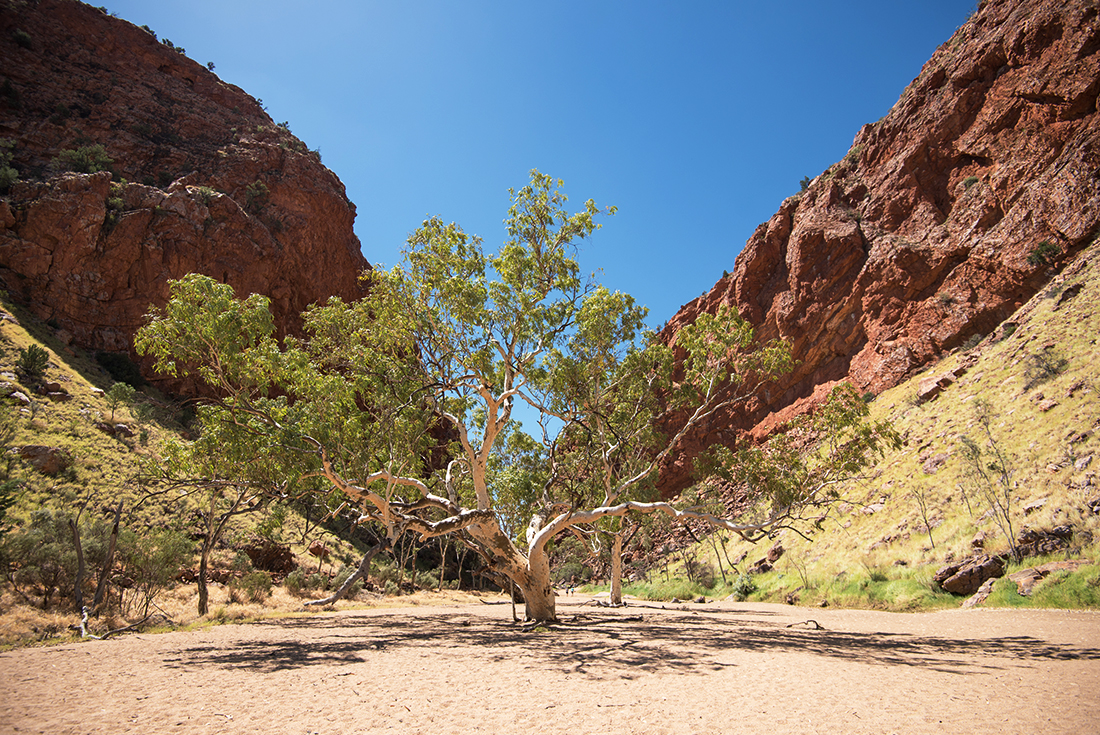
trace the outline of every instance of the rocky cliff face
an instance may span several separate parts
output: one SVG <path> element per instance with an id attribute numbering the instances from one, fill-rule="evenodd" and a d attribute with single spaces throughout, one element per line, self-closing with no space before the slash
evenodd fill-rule
<path id="1" fill-rule="evenodd" d="M 739 437 L 762 436 L 822 398 L 837 381 L 850 380 L 859 390 L 878 393 L 976 335 L 989 334 L 1040 288 L 1066 258 L 1094 240 L 1100 224 L 1100 24 L 1095 0 L 985 0 L 972 18 L 942 45 L 884 119 L 861 128 L 847 156 L 815 179 L 804 192 L 786 200 L 772 219 L 758 227 L 737 259 L 734 272 L 676 314 L 661 335 L 669 341 L 699 314 L 730 302 L 757 327 L 760 338 L 788 340 L 799 363 L 794 372 L 759 395 L 747 410 L 723 416 L 686 440 L 683 454 L 663 469 L 663 490 L 673 493 L 690 483 L 690 458 L 716 436 L 731 444 Z"/>
<path id="2" fill-rule="evenodd" d="M 294 332 L 304 306 L 336 294 L 349 299 L 360 295 L 357 274 L 368 266 L 352 228 L 355 212 L 339 179 L 287 127 L 275 125 L 255 99 L 146 31 L 75 0 L 0 1 L 0 136 L 13 142 L 11 164 L 21 178 L 0 201 L 0 278 L 3 286 L 80 347 L 125 352 L 150 305 L 164 303 L 168 280 L 198 271 L 233 285 L 240 295 L 258 292 L 270 296 L 280 330 Z"/>

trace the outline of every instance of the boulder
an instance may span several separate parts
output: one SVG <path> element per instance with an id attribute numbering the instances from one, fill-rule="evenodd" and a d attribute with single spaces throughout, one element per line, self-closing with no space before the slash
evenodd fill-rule
<path id="1" fill-rule="evenodd" d="M 985 601 L 992 592 L 993 587 L 997 578 L 989 578 L 984 582 L 973 595 L 962 603 L 962 608 L 970 608 L 979 605 Z"/>
<path id="2" fill-rule="evenodd" d="M 777 541 L 766 553 L 766 559 L 769 563 L 773 564 L 781 558 L 785 551 L 785 550 L 781 543 Z"/>
<path id="3" fill-rule="evenodd" d="M 1000 558 L 982 554 L 965 559 L 960 562 L 943 567 L 935 573 L 934 579 L 945 591 L 957 595 L 974 595 L 986 580 L 993 578 L 998 578 L 1004 575 L 1004 563 Z"/>
<path id="4" fill-rule="evenodd" d="M 30 463 L 33 468 L 44 475 L 56 476 L 72 465 L 73 459 L 69 452 L 61 448 L 38 445 L 26 445 L 19 448 L 19 455 Z"/>

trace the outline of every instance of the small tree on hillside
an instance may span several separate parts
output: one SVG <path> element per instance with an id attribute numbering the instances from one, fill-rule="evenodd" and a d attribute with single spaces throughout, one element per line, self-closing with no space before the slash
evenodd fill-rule
<path id="1" fill-rule="evenodd" d="M 409 530 L 425 538 L 458 532 L 495 572 L 522 589 L 529 620 L 555 619 L 547 544 L 559 534 L 631 513 L 663 513 L 673 518 L 698 518 L 752 540 L 798 520 L 799 507 L 822 499 L 816 487 L 760 487 L 761 515 L 746 522 L 636 497 L 685 434 L 723 408 L 741 401 L 792 363 L 783 343 L 757 344 L 751 328 L 731 308 L 704 315 L 677 335 L 675 372 L 672 348 L 640 330 L 640 311 L 628 297 L 612 293 L 582 276 L 573 244 L 597 231 L 600 211 L 590 199 L 579 212 L 568 214 L 559 182 L 533 171 L 529 185 L 511 193 L 505 245 L 492 257 L 457 225 L 430 218 L 409 238 L 405 265 L 364 274 L 370 295 L 354 304 L 335 299 L 304 314 L 305 340 L 276 341 L 266 298 L 234 299 L 231 288 L 195 274 L 172 284 L 172 298 L 137 335 L 138 350 L 155 357 L 158 370 L 199 375 L 221 395 L 201 413 L 203 427 L 236 462 L 218 464 L 219 476 L 233 482 L 259 468 L 269 481 L 281 473 L 286 483 L 317 477 L 362 510 L 361 520 L 380 523 L 390 538 Z M 515 401 L 525 401 L 544 418 L 545 457 L 539 469 L 517 484 L 504 460 Z M 648 427 L 661 410 L 678 410 L 685 418 L 675 436 L 659 437 Z M 872 443 L 877 434 L 857 428 L 846 441 Z M 515 539 L 513 519 L 526 516 L 524 540 Z M 181 459 L 194 448 L 181 444 Z"/>

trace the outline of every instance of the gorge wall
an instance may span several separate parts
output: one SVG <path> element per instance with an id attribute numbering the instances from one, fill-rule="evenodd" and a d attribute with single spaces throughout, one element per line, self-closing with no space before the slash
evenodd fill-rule
<path id="1" fill-rule="evenodd" d="M 336 294 L 351 300 L 361 294 L 356 276 L 368 266 L 352 228 L 356 210 L 339 179 L 286 126 L 275 125 L 258 101 L 145 30 L 76 0 L 0 1 L 0 138 L 11 141 L 12 166 L 20 176 L 0 204 L 0 285 L 59 330 L 64 339 L 82 347 L 115 352 L 130 351 L 133 336 L 151 305 L 165 303 L 169 280 L 198 271 L 232 285 L 240 295 L 259 292 L 270 297 L 280 331 L 297 332 L 299 314 L 309 304 Z"/>
<path id="2" fill-rule="evenodd" d="M 759 226 L 736 259 L 735 268 L 706 294 L 681 308 L 661 334 L 672 343 L 679 329 L 723 303 L 734 304 L 763 340 L 786 339 L 799 363 L 791 374 L 757 394 L 748 408 L 716 417 L 685 440 L 682 452 L 662 469 L 662 492 L 672 494 L 691 483 L 691 458 L 715 439 L 730 446 L 749 436 L 761 438 L 790 418 L 813 407 L 838 381 L 849 380 L 861 391 L 876 393 L 896 384 L 975 335 L 987 335 L 1046 283 L 1060 263 L 1093 241 L 1100 225 L 1100 121 L 1096 105 L 1100 84 L 1100 22 L 1095 0 L 985 0 L 977 11 L 931 58 L 885 118 L 861 128 L 845 158 L 814 179 L 804 191 L 787 199 L 768 222 Z M 666 431 L 684 417 L 669 416 Z"/>

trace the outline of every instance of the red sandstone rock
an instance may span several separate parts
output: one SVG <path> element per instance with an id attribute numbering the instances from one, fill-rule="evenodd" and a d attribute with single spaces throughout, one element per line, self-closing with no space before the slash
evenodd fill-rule
<path id="1" fill-rule="evenodd" d="M 723 416 L 685 439 L 682 453 L 663 467 L 662 488 L 666 496 L 690 484 L 690 458 L 716 437 L 761 437 L 823 399 L 835 382 L 848 379 L 861 391 L 882 392 L 976 334 L 988 334 L 1045 284 L 1051 273 L 1045 265 L 1028 263 L 1028 255 L 1043 240 L 1060 248 L 1059 262 L 1088 245 L 1100 223 L 1100 115 L 1096 112 L 1100 80 L 1100 23 L 1096 6 L 1087 0 L 990 0 L 936 52 L 885 118 L 861 128 L 847 157 L 816 178 L 804 193 L 788 198 L 769 221 L 758 228 L 736 260 L 733 274 L 720 280 L 709 293 L 683 306 L 661 333 L 668 342 L 699 314 L 732 302 L 758 329 L 759 338 L 788 340 L 799 363 L 791 375 L 762 391 L 747 409 Z M 669 432 L 682 417 L 671 416 L 664 427 Z"/>
<path id="2" fill-rule="evenodd" d="M 241 296 L 255 292 L 270 296 L 280 332 L 298 332 L 299 314 L 309 304 L 337 294 L 349 300 L 361 295 L 356 276 L 368 266 L 352 228 L 355 212 L 339 179 L 290 131 L 275 125 L 253 98 L 143 30 L 82 3 L 61 0 L 21 3 L 0 1 L 0 71 L 10 92 L 0 99 L 0 136 L 15 142 L 13 164 L 22 178 L 0 205 L 0 277 L 6 290 L 27 303 L 41 318 L 54 320 L 79 347 L 127 352 L 149 306 L 165 303 L 169 280 L 198 271 L 233 285 Z M 115 184 L 110 173 L 64 173 L 55 162 L 61 151 L 93 142 L 102 144 L 114 162 Z M 16 43 L 11 32 L 17 27 L 33 39 L 30 50 Z"/>

